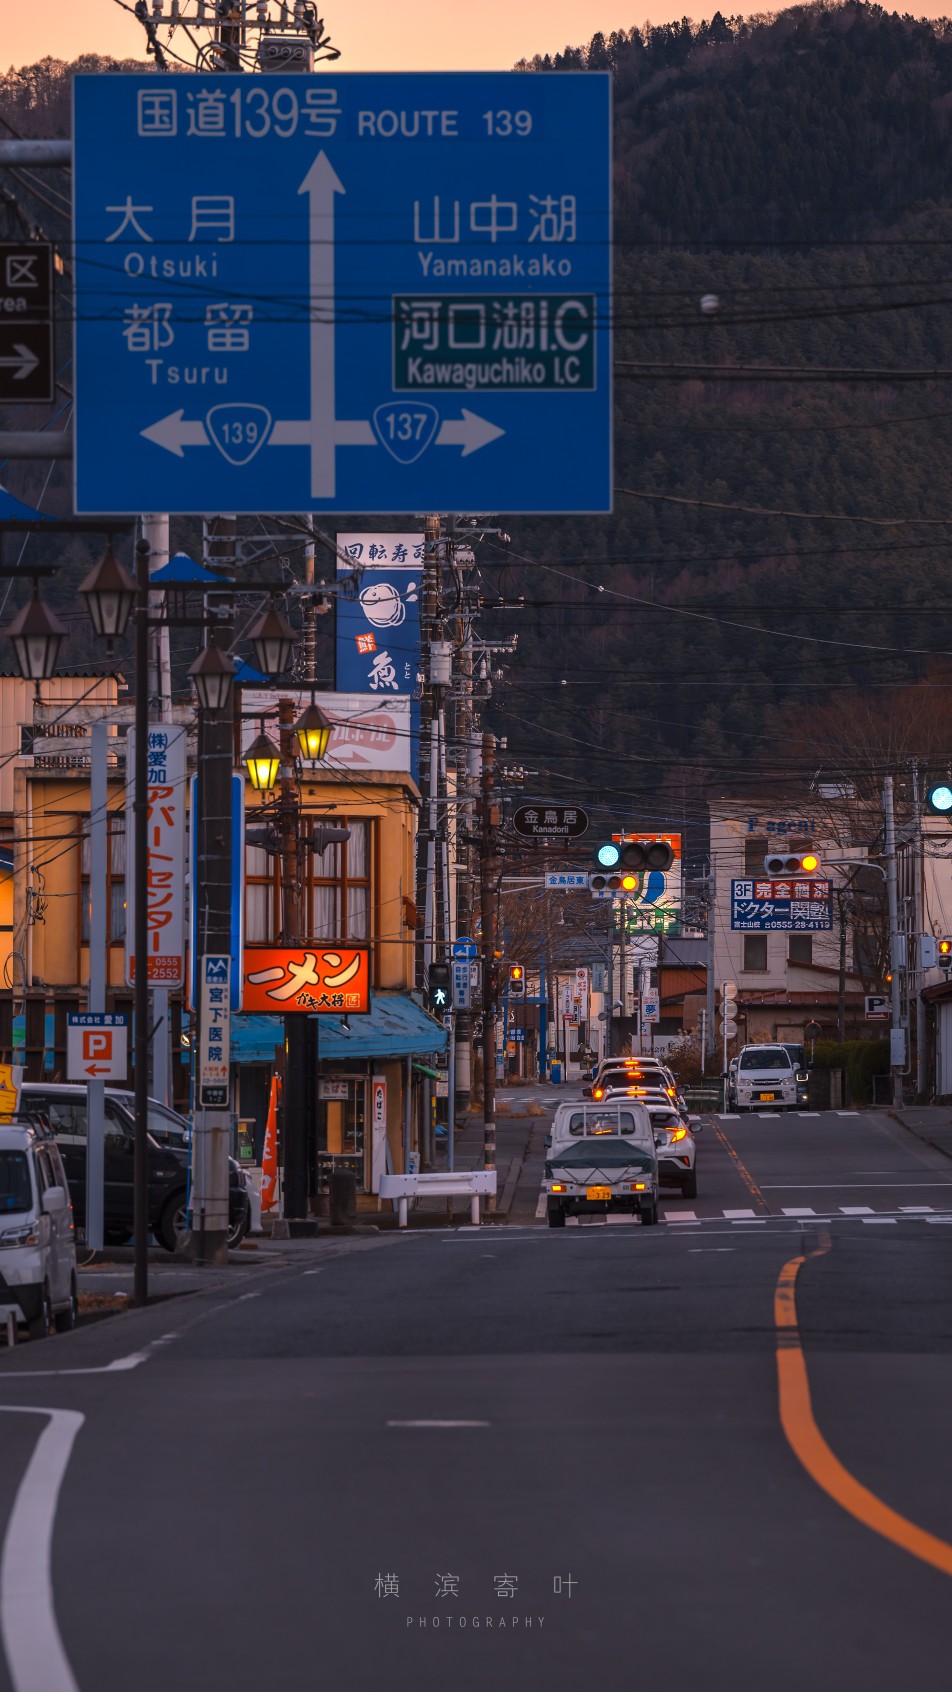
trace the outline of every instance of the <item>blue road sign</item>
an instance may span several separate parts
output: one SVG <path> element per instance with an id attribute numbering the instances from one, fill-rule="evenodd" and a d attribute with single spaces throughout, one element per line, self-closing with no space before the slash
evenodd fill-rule
<path id="1" fill-rule="evenodd" d="M 76 510 L 82 512 L 498 510 L 505 512 L 608 511 L 612 503 L 610 299 L 610 87 L 603 73 L 322 74 L 313 77 L 88 75 L 75 78 L 74 141 L 76 268 Z"/>
<path id="2" fill-rule="evenodd" d="M 833 925 L 830 881 L 731 880 L 731 930 L 750 932 L 813 932 L 831 930 Z"/>
<path id="3" fill-rule="evenodd" d="M 476 943 L 472 938 L 465 936 L 460 936 L 451 944 L 451 954 L 454 959 L 475 959 L 479 953 Z"/>

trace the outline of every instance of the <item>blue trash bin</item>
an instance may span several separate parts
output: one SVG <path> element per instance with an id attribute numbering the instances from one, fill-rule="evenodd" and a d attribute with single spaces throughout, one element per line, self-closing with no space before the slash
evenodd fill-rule
<path id="1" fill-rule="evenodd" d="M 562 1066 L 560 1062 L 553 1062 L 550 1067 L 550 1079 L 553 1084 L 561 1084 L 562 1078 Z"/>

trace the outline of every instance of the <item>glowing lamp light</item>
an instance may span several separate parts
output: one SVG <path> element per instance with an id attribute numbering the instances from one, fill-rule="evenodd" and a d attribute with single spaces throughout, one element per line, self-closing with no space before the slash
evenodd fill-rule
<path id="1" fill-rule="evenodd" d="M 627 874 L 622 877 L 621 885 L 623 890 L 628 892 L 637 890 L 638 884 L 638 879 L 636 875 Z"/>
<path id="2" fill-rule="evenodd" d="M 807 853 L 802 857 L 802 869 L 805 874 L 812 874 L 816 872 L 819 867 L 819 859 L 815 854 Z"/>
<path id="3" fill-rule="evenodd" d="M 931 788 L 927 795 L 927 801 L 931 810 L 937 814 L 948 815 L 952 810 L 952 786 L 944 783 Z"/>
<path id="4" fill-rule="evenodd" d="M 267 735 L 260 733 L 250 747 L 244 761 L 252 786 L 257 791 L 269 792 L 273 790 L 277 782 L 280 768 L 280 755 L 277 748 Z"/>
<path id="5" fill-rule="evenodd" d="M 621 856 L 621 848 L 617 843 L 609 841 L 604 843 L 597 848 L 595 856 L 598 864 L 604 868 L 612 868 L 619 863 Z"/>
<path id="6" fill-rule="evenodd" d="M 305 709 L 295 726 L 295 731 L 302 758 L 308 762 L 317 762 L 323 760 L 326 755 L 333 724 L 324 711 L 312 700 L 311 704 Z"/>

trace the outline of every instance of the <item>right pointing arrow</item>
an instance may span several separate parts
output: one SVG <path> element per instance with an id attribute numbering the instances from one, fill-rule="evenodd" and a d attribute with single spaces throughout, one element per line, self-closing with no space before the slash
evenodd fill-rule
<path id="1" fill-rule="evenodd" d="M 436 445 L 462 446 L 464 458 L 504 434 L 504 430 L 463 407 L 460 420 L 447 420 L 443 422 L 436 438 Z"/>
<path id="2" fill-rule="evenodd" d="M 15 380 L 21 380 L 26 378 L 37 366 L 39 362 L 38 358 L 31 349 L 22 343 L 14 343 L 13 354 L 0 357 L 0 368 L 12 368 Z"/>

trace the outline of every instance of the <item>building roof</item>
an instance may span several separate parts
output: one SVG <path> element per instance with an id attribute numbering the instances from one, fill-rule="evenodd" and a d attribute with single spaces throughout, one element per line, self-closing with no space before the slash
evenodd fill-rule
<path id="1" fill-rule="evenodd" d="M 408 995 L 383 993 L 373 995 L 370 1014 L 351 1017 L 347 1028 L 342 1018 L 322 1015 L 319 1020 L 319 1059 L 337 1060 L 429 1055 L 444 1051 L 449 1034 Z M 284 1044 L 283 1017 L 259 1014 L 233 1016 L 231 1026 L 232 1060 L 239 1063 L 273 1062 L 276 1047 Z"/>

